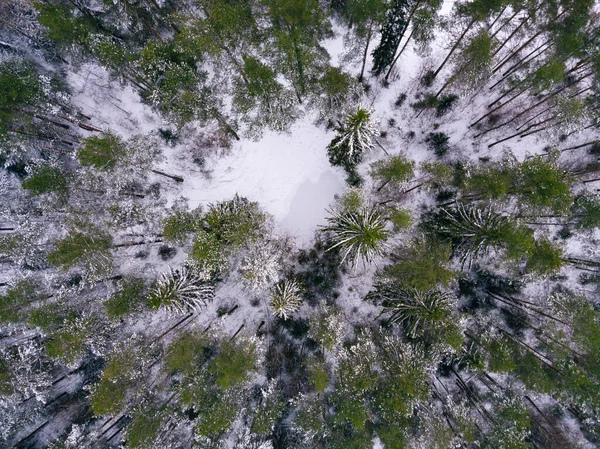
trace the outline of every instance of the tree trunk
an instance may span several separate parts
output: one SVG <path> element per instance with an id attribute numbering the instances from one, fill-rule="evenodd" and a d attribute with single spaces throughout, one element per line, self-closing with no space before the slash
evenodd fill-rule
<path id="1" fill-rule="evenodd" d="M 490 31 L 495 25 L 498 21 L 503 15 L 507 8 L 507 6 L 504 6 L 498 15 L 490 25 L 487 30 Z M 498 32 L 502 30 L 505 25 L 511 22 L 514 17 L 520 12 L 520 10 L 516 12 L 495 31 L 491 36 L 493 38 Z"/>
<path id="2" fill-rule="evenodd" d="M 394 53 L 396 52 L 403 37 L 405 33 L 409 26 L 413 16 L 416 11 L 422 0 L 418 0 L 413 7 L 406 22 L 405 26 L 400 34 L 400 37 Z M 392 62 L 384 78 L 386 82 L 387 81 L 401 53 L 396 56 Z M 409 38 L 409 40 L 412 35 L 412 31 Z"/>
<path id="3" fill-rule="evenodd" d="M 183 183 L 184 182 L 184 178 L 180 177 L 181 176 L 170 175 L 161 171 L 153 169 L 150 170 L 150 171 L 156 174 L 158 174 L 174 180 L 179 183 Z"/>
<path id="4" fill-rule="evenodd" d="M 446 64 L 452 55 L 456 50 L 472 26 L 475 22 L 475 19 L 472 19 L 463 32 L 459 38 L 455 43 L 446 57 L 438 68 L 434 73 L 432 77 L 432 80 L 436 78 L 439 73 L 443 68 Z"/>
<path id="5" fill-rule="evenodd" d="M 514 36 L 525 24 L 529 20 L 529 16 L 528 16 L 524 19 L 523 19 L 519 25 L 513 31 L 501 44 L 492 54 L 491 57 L 494 58 L 500 51 Z"/>
<path id="6" fill-rule="evenodd" d="M 367 38 L 363 55 L 361 69 L 358 79 L 359 82 L 362 82 L 364 74 L 365 67 L 368 54 L 368 50 L 371 38 L 372 32 L 372 24 L 371 24 L 368 31 Z"/>
<path id="7" fill-rule="evenodd" d="M 492 74 L 494 74 L 508 62 L 514 58 L 517 55 L 532 42 L 541 34 L 542 34 L 543 30 L 540 30 L 524 43 L 520 46 L 512 53 L 503 60 L 492 70 Z"/>
<path id="8" fill-rule="evenodd" d="M 510 67 L 502 74 L 502 78 L 499 82 L 504 81 L 510 75 L 515 72 L 531 58 L 537 58 L 543 53 L 551 47 L 548 44 L 552 41 L 548 40 L 535 48 L 522 59 L 518 62 L 514 64 Z M 534 54 L 541 49 L 543 50 L 540 53 Z"/>

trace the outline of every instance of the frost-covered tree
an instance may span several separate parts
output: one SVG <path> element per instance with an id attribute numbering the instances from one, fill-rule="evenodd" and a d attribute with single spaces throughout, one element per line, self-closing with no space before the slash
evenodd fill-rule
<path id="1" fill-rule="evenodd" d="M 468 206 L 461 203 L 454 209 L 442 209 L 425 225 L 439 236 L 452 242 L 456 252 L 461 255 L 461 260 L 474 259 L 485 253 L 492 248 L 505 249 L 507 258 L 514 259 L 519 259 L 527 255 L 532 248 L 534 243 L 532 231 L 528 228 L 520 225 L 510 217 L 493 211 L 491 207 L 481 208 L 474 206 Z"/>
<path id="2" fill-rule="evenodd" d="M 269 227 L 269 216 L 261 210 L 257 202 L 251 202 L 246 198 L 236 195 L 233 199 L 216 203 L 210 205 L 204 219 L 211 233 L 224 245 L 233 249 L 239 249 L 251 243 L 261 240 L 268 231 Z"/>
<path id="3" fill-rule="evenodd" d="M 373 118 L 373 111 L 369 109 L 359 106 L 356 111 L 348 114 L 342 123 L 336 129 L 338 134 L 327 147 L 329 160 L 332 165 L 344 167 L 348 171 L 352 171 L 357 164 L 361 162 L 363 153 L 371 150 L 374 145 L 372 141 L 373 137 L 377 134 L 377 124 Z"/>
<path id="4" fill-rule="evenodd" d="M 386 312 L 390 313 L 390 321 L 403 324 L 408 334 L 413 338 L 420 334 L 426 333 L 428 329 L 445 320 L 449 317 L 452 311 L 454 299 L 450 294 L 437 290 L 422 291 L 415 289 L 403 290 L 405 289 L 398 289 L 393 291 L 393 296 L 391 291 L 382 292 L 383 306 Z"/>
<path id="5" fill-rule="evenodd" d="M 151 307 L 155 309 L 163 308 L 169 312 L 183 314 L 191 312 L 198 312 L 214 299 L 215 286 L 207 280 L 202 278 L 188 267 L 184 265 L 181 269 L 177 270 L 172 269 L 162 274 L 153 290 L 150 292 L 148 300 Z"/>
<path id="6" fill-rule="evenodd" d="M 322 228 L 323 231 L 330 233 L 332 244 L 328 250 L 339 248 L 342 254 L 342 262 L 347 260 L 353 265 L 360 259 L 368 263 L 372 261 L 374 257 L 383 253 L 384 242 L 390 233 L 386 230 L 384 219 L 376 208 L 363 208 L 356 212 L 349 211 L 343 212 L 331 211 L 331 216 L 327 218 L 328 226 Z"/>
<path id="7" fill-rule="evenodd" d="M 274 315 L 285 320 L 288 319 L 291 314 L 299 310 L 302 303 L 302 299 L 300 296 L 300 288 L 297 282 L 293 280 L 283 280 L 276 284 L 271 295 L 271 300 L 270 304 Z"/>
<path id="8" fill-rule="evenodd" d="M 270 285 L 278 281 L 280 277 L 281 265 L 282 267 L 283 249 L 276 243 L 258 242 L 250 248 L 244 258 L 240 267 L 243 283 L 251 290 L 257 292 L 265 289 Z"/>
<path id="9" fill-rule="evenodd" d="M 324 306 L 320 306 L 315 315 L 310 318 L 310 326 L 308 334 L 311 339 L 321 344 L 324 349 L 331 351 L 342 342 L 345 330 L 345 324 L 343 320 L 343 316 L 337 310 Z"/>
<path id="10" fill-rule="evenodd" d="M 392 156 L 387 159 L 378 161 L 371 166 L 373 178 L 382 181 L 382 185 L 378 189 L 378 191 L 382 190 L 386 185 L 391 184 L 396 185 L 401 184 L 409 180 L 414 175 L 414 162 L 409 160 L 400 154 L 396 156 Z"/>
<path id="11" fill-rule="evenodd" d="M 75 228 L 72 229 L 67 236 L 54 242 L 54 250 L 49 253 L 47 257 L 47 262 L 66 271 L 76 265 L 82 266 L 87 272 L 90 277 L 101 276 L 111 273 L 113 268 L 113 260 L 110 250 L 112 246 L 112 236 L 103 230 L 93 225 L 82 223 L 81 231 Z"/>

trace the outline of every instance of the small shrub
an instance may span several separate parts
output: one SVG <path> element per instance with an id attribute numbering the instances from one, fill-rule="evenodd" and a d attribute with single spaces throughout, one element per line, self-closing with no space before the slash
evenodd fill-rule
<path id="1" fill-rule="evenodd" d="M 85 166 L 91 166 L 95 168 L 109 170 L 114 168 L 117 163 L 125 156 L 126 148 L 122 140 L 116 135 L 110 132 L 105 132 L 100 136 L 95 136 L 89 137 L 83 140 L 77 156 L 81 164 Z"/>
<path id="2" fill-rule="evenodd" d="M 109 318 L 117 318 L 137 310 L 140 309 L 144 301 L 145 284 L 143 279 L 139 278 L 126 278 L 121 283 L 121 289 L 111 295 L 111 297 L 106 301 L 104 303 Z"/>
<path id="3" fill-rule="evenodd" d="M 55 193 L 60 196 L 66 194 L 68 190 L 68 184 L 67 179 L 63 173 L 58 168 L 47 166 L 43 166 L 35 169 L 31 175 L 22 182 L 22 187 L 35 195 L 39 195 L 49 193 Z"/>
<path id="4" fill-rule="evenodd" d="M 445 155 L 449 149 L 449 137 L 445 133 L 441 132 L 434 132 L 428 134 L 425 140 L 428 145 L 428 148 L 433 151 L 436 156 L 441 157 Z"/>
<path id="5" fill-rule="evenodd" d="M 407 98 L 407 94 L 405 93 L 401 93 L 398 97 L 395 102 L 395 106 L 397 107 L 401 107 L 403 105 Z"/>
<path id="6" fill-rule="evenodd" d="M 412 222 L 412 218 L 410 212 L 405 209 L 393 209 L 389 214 L 389 219 L 392 223 L 396 232 L 398 232 L 409 228 Z"/>
<path id="7" fill-rule="evenodd" d="M 459 97 L 453 94 L 448 94 L 450 95 L 445 95 L 439 98 L 438 99 L 438 103 L 436 106 L 436 117 L 441 117 L 450 111 L 458 99 Z"/>

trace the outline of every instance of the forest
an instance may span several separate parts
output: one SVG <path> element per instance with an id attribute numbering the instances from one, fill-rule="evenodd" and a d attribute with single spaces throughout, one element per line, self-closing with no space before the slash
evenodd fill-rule
<path id="1" fill-rule="evenodd" d="M 0 449 L 592 449 L 600 447 L 600 6 L 597 0 L 1 0 L 0 9 Z"/>

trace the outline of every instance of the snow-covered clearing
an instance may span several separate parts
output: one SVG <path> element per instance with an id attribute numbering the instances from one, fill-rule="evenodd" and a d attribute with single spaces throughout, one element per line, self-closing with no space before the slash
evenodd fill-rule
<path id="1" fill-rule="evenodd" d="M 180 185 L 158 178 L 167 188 L 167 206 L 180 197 L 186 198 L 192 208 L 232 198 L 236 193 L 260 203 L 263 209 L 273 215 L 280 231 L 295 237 L 298 244 L 306 244 L 311 240 L 318 225 L 324 224 L 327 209 L 336 195 L 345 190 L 344 174 L 341 169 L 331 167 L 326 156 L 326 148 L 334 133 L 313 125 L 314 117 L 307 113 L 302 119 L 295 123 L 287 133 L 266 132 L 258 142 L 246 139 L 234 143 L 226 155 L 212 154 L 201 168 L 194 164 L 186 145 L 178 145 L 172 148 L 165 145 L 163 162 L 157 168 L 162 171 L 184 177 L 184 182 Z M 76 102 L 98 127 L 115 130 L 125 137 L 140 133 L 146 133 L 168 127 L 149 107 L 141 103 L 139 96 L 129 87 L 110 80 L 105 70 L 96 66 L 86 66 L 81 72 L 69 75 Z"/>

